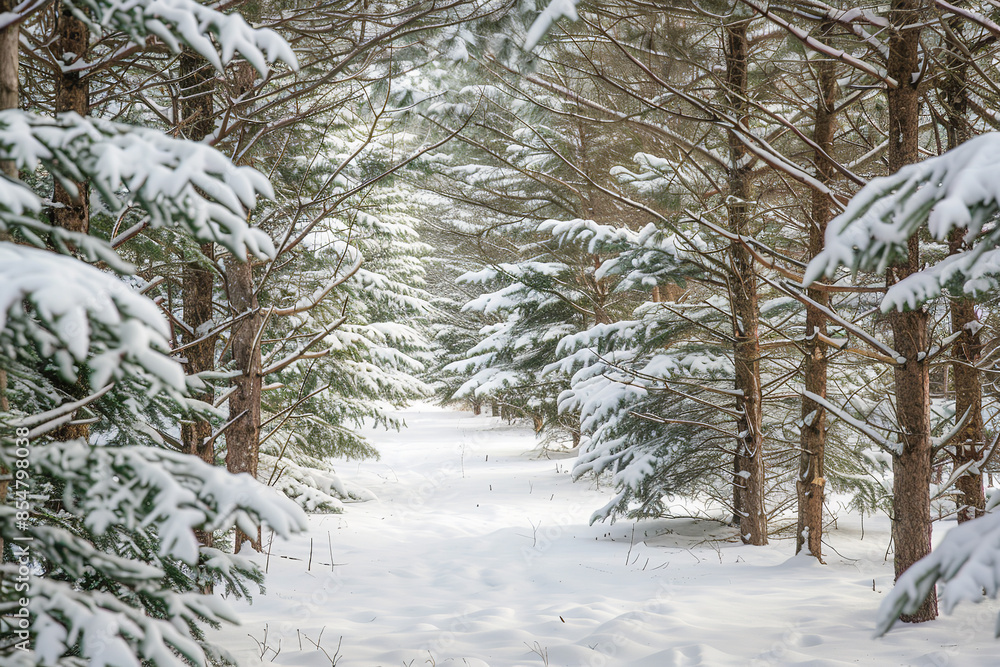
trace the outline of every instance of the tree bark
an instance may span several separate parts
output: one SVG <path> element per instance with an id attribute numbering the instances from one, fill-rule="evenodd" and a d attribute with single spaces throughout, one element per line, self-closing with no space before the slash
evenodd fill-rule
<path id="1" fill-rule="evenodd" d="M 930 489 L 931 463 L 929 372 L 926 356 L 928 349 L 928 313 L 922 308 L 914 311 L 894 312 L 889 316 L 894 348 L 905 361 L 894 368 L 895 397 L 898 426 L 901 433 L 901 451 L 893 456 L 893 517 L 892 530 L 895 549 L 894 563 L 896 579 L 913 564 L 931 552 Z M 919 115 L 918 78 L 920 71 L 919 46 L 920 31 L 919 22 L 927 13 L 921 0 L 893 0 L 889 16 L 890 28 L 887 74 L 899 83 L 887 91 L 889 130 L 888 158 L 890 173 L 918 160 Z M 919 238 L 915 234 L 909 241 L 907 259 L 887 270 L 886 285 L 891 285 L 920 270 Z M 937 593 L 933 591 L 915 613 L 900 616 L 904 622 L 922 622 L 937 617 Z"/>
<path id="2" fill-rule="evenodd" d="M 19 104 L 19 84 L 18 79 L 19 57 L 19 24 L 16 23 L 0 31 L 0 109 L 10 109 L 17 108 Z M 8 397 L 8 378 L 6 369 L 0 369 L 0 412 L 8 412 L 10 408 Z M 0 503 L 4 503 L 7 497 L 10 481 L 8 477 L 11 471 L 4 466 L 0 466 Z M 16 180 L 18 176 L 15 162 L 8 160 L 0 161 L 0 168 L 8 178 Z M 14 0 L 0 0 L 0 13 L 13 11 Z M 3 560 L 4 540 L 0 536 L 0 560 Z M 0 241 L 5 240 L 7 235 L 4 233 L 0 235 Z"/>
<path id="3" fill-rule="evenodd" d="M 15 23 L 0 31 L 0 110 L 19 108 L 19 83 L 18 79 L 19 65 L 19 24 Z M 0 168 L 6 176 L 15 179 L 19 177 L 14 161 L 0 161 Z M 0 0 L 0 13 L 12 12 L 17 3 L 13 0 Z"/>
<path id="4" fill-rule="evenodd" d="M 796 554 L 805 548 L 822 563 L 823 506 L 825 495 L 825 448 L 827 423 L 825 409 L 810 398 L 803 397 L 801 410 L 803 424 L 800 437 L 801 450 L 797 483 L 798 518 L 796 538 Z M 817 147 L 814 157 L 817 167 L 816 179 L 825 184 L 832 183 L 836 173 L 835 167 L 829 156 L 832 152 L 836 126 L 835 109 L 837 94 L 837 69 L 834 60 L 824 60 L 816 64 L 818 90 L 813 135 L 813 140 Z M 805 353 L 803 368 L 805 390 L 825 399 L 827 391 L 827 346 L 819 337 L 826 334 L 826 318 L 818 308 L 809 307 L 806 312 Z M 811 197 L 811 218 L 809 226 L 809 259 L 816 257 L 823 249 L 826 226 L 833 216 L 832 203 L 826 194 L 813 189 Z M 808 296 L 822 306 L 827 306 L 828 296 L 824 290 L 808 289 Z M 832 26 L 824 25 L 822 33 L 827 34 Z"/>
<path id="5" fill-rule="evenodd" d="M 742 393 L 737 402 L 737 410 L 741 416 L 737 421 L 738 436 L 736 445 L 734 482 L 741 537 L 745 544 L 767 545 L 767 519 L 764 507 L 764 467 L 762 429 L 762 398 L 759 361 L 760 355 L 757 290 L 757 279 L 753 258 L 742 244 L 734 241 L 729 247 L 730 272 L 729 283 L 734 335 L 735 388 Z M 726 100 L 732 113 L 742 125 L 748 116 L 747 87 L 749 41 L 747 37 L 748 20 L 741 18 L 724 27 L 726 74 Z M 751 171 L 742 142 L 730 130 L 727 214 L 730 231 L 741 236 L 750 236 Z"/>
<path id="6" fill-rule="evenodd" d="M 258 474 L 261 416 L 261 400 L 263 379 L 260 336 L 263 321 L 256 295 L 251 257 L 229 256 L 226 262 L 226 284 L 232 317 L 249 312 L 250 315 L 233 326 L 230 343 L 234 364 L 241 374 L 233 381 L 235 389 L 229 397 L 229 418 L 234 421 L 227 431 L 226 439 L 227 445 L 226 464 L 229 471 L 235 473 L 245 472 L 256 478 Z M 254 83 L 255 76 L 249 63 L 242 61 L 235 65 L 233 77 L 236 82 L 235 90 L 237 97 L 246 93 Z M 248 542 L 255 551 L 262 551 L 261 529 L 259 525 L 255 536 L 247 535 L 237 528 L 233 551 L 239 552 L 244 542 Z"/>
<path id="7" fill-rule="evenodd" d="M 247 473 L 256 478 L 258 472 L 262 373 L 260 342 L 257 334 L 263 323 L 254 288 L 252 266 L 248 258 L 230 257 L 226 264 L 226 275 L 230 306 L 234 317 L 248 312 L 253 313 L 232 326 L 230 345 L 235 366 L 239 374 L 233 381 L 234 388 L 229 398 L 229 416 L 233 422 L 226 432 L 226 466 L 230 473 Z M 237 529 L 234 550 L 239 552 L 243 544 L 248 541 L 256 551 L 261 551 L 261 535 L 259 527 L 256 536 L 250 536 Z"/>
<path id="8" fill-rule="evenodd" d="M 84 233 L 89 233 L 89 188 L 87 183 L 75 183 L 75 193 L 67 190 L 56 180 L 54 187 L 53 201 L 58 204 L 53 210 L 54 222 L 65 229 Z M 89 47 L 89 33 L 85 24 L 71 14 L 69 7 L 60 3 L 58 10 L 57 43 L 54 51 L 57 57 L 62 57 L 72 62 L 85 61 Z M 89 114 L 89 79 L 77 71 L 64 71 L 56 77 L 55 113 L 75 112 L 83 117 Z M 63 54 L 75 54 L 72 59 Z"/>
<path id="9" fill-rule="evenodd" d="M 980 358 L 983 348 L 978 326 L 979 322 L 973 300 L 957 298 L 951 304 L 952 332 L 962 331 L 953 348 L 953 364 L 957 419 L 970 412 L 966 424 L 956 437 L 954 463 L 956 467 L 978 459 L 982 456 L 985 448 L 985 438 L 982 409 L 981 377 L 976 365 Z M 968 471 L 957 480 L 956 485 L 959 495 L 958 521 L 961 523 L 983 515 L 985 507 L 985 493 L 982 473 Z M 952 240 L 951 245 L 957 246 L 963 241 L 960 237 Z"/>
<path id="10" fill-rule="evenodd" d="M 181 121 L 179 131 L 187 140 L 200 141 L 213 131 L 213 99 L 215 72 L 205 59 L 185 48 L 180 55 L 180 99 Z M 191 260 L 182 269 L 182 296 L 183 320 L 194 332 L 186 337 L 185 343 L 190 343 L 199 338 L 213 319 L 213 304 L 214 273 L 205 261 Z M 211 440 L 212 426 L 209 421 L 196 417 L 193 421 L 182 424 L 181 435 L 184 449 L 200 458 L 211 465 L 215 465 L 215 447 Z M 185 350 L 186 373 L 191 375 L 215 369 L 215 348 L 217 337 L 212 336 Z M 196 399 L 209 404 L 214 403 L 214 391 L 209 384 L 204 391 L 194 395 Z M 214 243 L 204 243 L 199 249 L 205 260 L 215 261 Z M 213 546 L 213 533 L 199 530 L 196 534 L 203 545 Z"/>
<path id="11" fill-rule="evenodd" d="M 69 190 L 58 181 L 54 180 L 52 218 L 53 224 L 68 230 L 85 234 L 89 233 L 89 183 L 77 181 Z M 65 4 L 59 3 L 57 10 L 56 42 L 53 51 L 56 56 L 70 62 L 85 61 L 89 50 L 89 33 L 84 23 L 73 16 Z M 63 71 L 56 76 L 54 111 L 58 114 L 74 112 L 83 117 L 89 114 L 89 79 L 79 71 Z M 52 431 L 52 438 L 62 441 L 89 438 L 89 425 L 69 423 Z"/>
<path id="12" fill-rule="evenodd" d="M 975 301 L 960 294 L 954 294 L 950 303 L 952 332 L 960 334 L 952 349 L 953 371 L 957 419 L 969 412 L 968 421 L 955 439 L 953 463 L 956 468 L 980 458 L 985 447 L 985 436 L 982 412 L 981 376 L 977 367 L 983 349 Z M 966 82 L 968 62 L 962 55 L 965 51 L 961 46 L 962 21 L 954 18 L 949 25 L 951 30 L 945 33 L 947 47 L 946 52 L 944 77 L 941 87 L 949 150 L 953 149 L 971 138 L 972 129 L 967 119 L 968 100 Z M 968 471 L 957 480 L 956 487 L 959 493 L 957 519 L 961 523 L 983 515 L 985 507 L 985 495 L 982 472 Z M 961 229 L 953 229 L 949 236 L 949 254 L 955 254 L 967 248 Z"/>

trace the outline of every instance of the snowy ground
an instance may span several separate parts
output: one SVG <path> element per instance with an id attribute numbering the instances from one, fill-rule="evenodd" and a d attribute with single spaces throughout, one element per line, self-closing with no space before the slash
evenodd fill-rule
<path id="1" fill-rule="evenodd" d="M 739 545 L 732 530 L 711 522 L 672 520 L 587 526 L 588 515 L 606 502 L 610 493 L 587 482 L 570 482 L 570 460 L 538 458 L 531 429 L 420 404 L 403 413 L 409 428 L 400 433 L 373 432 L 382 461 L 341 464 L 341 476 L 375 491 L 380 500 L 351 506 L 343 515 L 313 515 L 311 533 L 271 545 L 267 595 L 257 596 L 253 605 L 236 604 L 244 625 L 211 634 L 246 664 L 355 667 L 445 666 L 662 667 L 673 665 L 952 665 L 964 667 L 1000 665 L 1000 643 L 991 636 L 999 604 L 964 605 L 935 623 L 895 628 L 885 639 L 871 640 L 875 611 L 892 580 L 891 562 L 885 563 L 888 522 L 865 518 L 863 541 L 859 519 L 842 512 L 829 536 L 827 566 L 792 556 L 793 542 L 781 539 L 764 548 Z"/>

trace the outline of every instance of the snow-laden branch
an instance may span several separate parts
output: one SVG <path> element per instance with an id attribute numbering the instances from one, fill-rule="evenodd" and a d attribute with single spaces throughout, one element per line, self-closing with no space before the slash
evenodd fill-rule
<path id="1" fill-rule="evenodd" d="M 761 279 L 782 292 L 790 296 L 804 305 L 816 309 L 832 321 L 877 350 L 881 361 L 891 364 L 900 364 L 906 361 L 898 352 L 865 331 L 849 320 L 842 317 L 829 307 L 819 303 L 812 299 L 806 294 L 799 291 L 800 285 L 790 285 L 786 281 L 778 282 L 773 281 L 762 274 Z"/>
<path id="2" fill-rule="evenodd" d="M 166 356 L 169 351 L 167 326 L 154 304 L 113 276 L 70 257 L 15 244 L 0 244 L 0 340 L 32 347 L 53 358 L 59 374 L 68 382 L 76 382 L 79 368 L 85 363 L 89 371 L 88 386 L 98 388 L 125 376 L 132 376 L 144 384 L 152 382 L 182 393 L 186 388 L 181 366 Z"/>
<path id="3" fill-rule="evenodd" d="M 81 515 L 88 529 L 100 536 L 114 527 L 134 529 L 155 525 L 161 557 L 175 558 L 190 565 L 198 561 L 199 543 L 193 530 L 226 530 L 234 526 L 247 533 L 255 533 L 258 524 L 265 524 L 283 537 L 307 528 L 306 517 L 293 503 L 246 474 L 236 475 L 184 453 L 143 446 L 113 447 L 94 447 L 77 440 L 32 449 L 31 460 L 34 469 L 57 475 L 66 482 L 63 502 Z"/>
<path id="4" fill-rule="evenodd" d="M 898 82 L 885 72 L 878 69 L 840 49 L 827 45 L 811 36 L 804 30 L 787 22 L 769 10 L 767 6 L 763 6 L 752 0 L 743 0 L 744 3 L 766 18 L 791 34 L 808 48 L 845 63 L 857 69 L 886 83 L 891 88 L 898 87 Z"/>
<path id="5" fill-rule="evenodd" d="M 141 44 L 150 36 L 155 36 L 176 53 L 185 45 L 197 53 L 219 70 L 232 61 L 237 53 L 248 62 L 263 76 L 267 75 L 270 63 L 281 61 L 298 70 L 298 61 L 289 44 L 273 30 L 252 28 L 239 14 L 224 14 L 195 0 L 62 0 L 74 15 L 98 35 L 107 27 L 125 33 L 134 41 Z"/>
<path id="6" fill-rule="evenodd" d="M 62 423 L 65 418 L 81 408 L 97 400 L 109 391 L 113 387 L 111 383 L 89 395 L 77 401 L 63 404 L 53 409 L 33 415 L 13 420 L 11 426 L 15 428 L 26 428 L 37 427 L 30 431 L 26 437 L 30 439 L 34 439 L 52 430 L 57 425 Z"/>
<path id="7" fill-rule="evenodd" d="M 345 316 L 335 321 L 313 336 L 282 359 L 266 368 L 261 371 L 262 377 L 277 372 L 301 359 L 322 357 L 330 353 L 331 349 L 322 350 L 317 352 L 309 353 L 310 348 L 322 340 L 347 321 L 347 317 Z"/>
<path id="8" fill-rule="evenodd" d="M 549 0 L 548 4 L 531 25 L 526 35 L 523 48 L 527 51 L 533 50 L 538 43 L 550 29 L 552 25 L 561 18 L 565 17 L 573 21 L 578 19 L 576 8 L 577 0 Z"/>
<path id="9" fill-rule="evenodd" d="M 938 598 L 944 612 L 949 614 L 960 601 L 980 602 L 984 594 L 996 598 L 1000 588 L 1000 513 L 989 513 L 983 516 L 959 525 L 948 532 L 939 546 L 929 555 L 915 563 L 901 575 L 880 606 L 877 614 L 876 635 L 881 636 L 890 630 L 901 614 L 915 612 L 938 582 L 946 583 Z M 995 633 L 1000 637 L 1000 618 Z"/>
<path id="10" fill-rule="evenodd" d="M 84 656 L 88 665 L 126 666 L 153 663 L 166 666 L 208 665 L 205 648 L 192 634 L 199 625 L 239 622 L 224 600 L 161 585 L 166 576 L 166 561 L 177 560 L 227 584 L 235 592 L 245 594 L 242 577 L 260 577 L 255 565 L 246 559 L 200 546 L 194 530 L 226 530 L 234 525 L 247 532 L 264 522 L 283 537 L 306 528 L 308 519 L 293 502 L 247 475 L 232 475 L 191 455 L 150 447 L 94 447 L 76 440 L 30 448 L 31 470 L 65 480 L 61 499 L 64 509 L 81 517 L 80 530 L 69 531 L 64 523 L 49 524 L 19 521 L 13 505 L 0 505 L 0 536 L 11 545 L 30 543 L 33 558 L 42 563 L 57 563 L 65 582 L 46 577 L 33 579 L 31 601 L 33 649 L 26 664 L 56 664 L 67 654 Z M 78 531 L 115 539 L 124 531 L 149 535 L 155 548 L 147 562 L 98 549 Z M 116 582 L 110 590 L 81 590 L 76 581 L 86 578 L 105 578 Z M 15 565 L 0 566 L 0 587 L 8 600 L 15 576 L 6 576 Z M 14 460 L 13 441 L 6 440 L 0 454 L 4 464 L 11 466 Z M 149 613 L 149 608 L 170 610 L 166 618 Z"/>
<path id="11" fill-rule="evenodd" d="M 88 181 L 115 213 L 132 203 L 138 204 L 148 213 L 152 227 L 181 227 L 201 242 L 218 242 L 242 259 L 248 252 L 260 258 L 273 257 L 275 252 L 271 239 L 263 232 L 247 225 L 247 213 L 257 205 L 258 197 L 273 198 L 273 191 L 266 177 L 251 167 L 236 166 L 223 154 L 204 144 L 176 139 L 153 130 L 122 125 L 69 113 L 54 119 L 14 110 L 0 111 L 0 159 L 12 160 L 19 168 L 31 171 L 41 165 L 63 183 L 71 193 L 76 191 L 75 181 Z M 8 199 L 0 213 L 8 226 L 16 226 L 23 213 L 13 209 L 12 201 L 23 210 L 40 210 L 40 204 L 30 207 L 23 203 L 29 197 L 38 197 L 25 187 L 4 180 L 4 189 L 24 195 L 21 199 Z"/>
<path id="12" fill-rule="evenodd" d="M 868 437 L 874 442 L 887 451 L 894 453 L 900 453 L 900 448 L 899 443 L 892 442 L 882 436 L 870 426 L 859 420 L 854 418 L 845 411 L 831 403 L 819 395 L 809 391 L 803 391 L 802 395 L 806 398 L 816 403 L 852 427 Z"/>
<path id="13" fill-rule="evenodd" d="M 982 14 L 970 9 L 959 7 L 944 0 L 933 0 L 934 4 L 946 11 L 971 21 L 984 28 L 996 37 L 1000 37 L 1000 25 L 990 19 Z"/>
<path id="14" fill-rule="evenodd" d="M 961 418 L 957 420 L 953 427 L 943 435 L 937 438 L 932 438 L 932 448 L 937 449 L 946 445 L 963 430 L 968 421 L 971 416 L 971 407 L 966 411 Z"/>
<path id="15" fill-rule="evenodd" d="M 346 271 L 342 273 L 338 270 L 324 286 L 318 289 L 309 296 L 302 299 L 292 306 L 285 308 L 273 308 L 273 314 L 279 316 L 287 316 L 301 313 L 311 309 L 317 305 L 337 287 L 345 282 L 357 273 L 363 263 L 363 258 L 360 253 L 355 253 L 355 257 Z"/>
<path id="16" fill-rule="evenodd" d="M 946 153 L 900 169 L 896 174 L 872 180 L 851 201 L 846 210 L 828 225 L 824 249 L 808 266 L 804 281 L 807 285 L 821 276 L 832 276 L 841 265 L 854 270 L 883 271 L 894 262 L 906 256 L 908 240 L 925 224 L 933 239 L 944 241 L 953 230 L 962 230 L 968 248 L 927 269 L 916 273 L 892 286 L 881 303 L 883 311 L 913 309 L 947 289 L 954 296 L 973 295 L 994 288 L 1000 269 L 1000 228 L 993 224 L 1000 210 L 1000 133 L 989 133 L 977 137 Z"/>

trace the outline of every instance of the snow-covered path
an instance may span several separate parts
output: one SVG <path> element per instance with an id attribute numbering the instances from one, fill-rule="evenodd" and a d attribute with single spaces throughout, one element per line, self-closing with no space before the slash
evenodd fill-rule
<path id="1" fill-rule="evenodd" d="M 571 483 L 568 460 L 539 458 L 531 429 L 422 404 L 402 413 L 409 427 L 400 433 L 374 432 L 372 436 L 382 454 L 382 461 L 341 464 L 340 475 L 377 493 L 378 501 L 349 505 L 345 514 L 312 516 L 312 531 L 289 542 L 274 542 L 268 562 L 268 592 L 252 605 L 236 604 L 244 625 L 211 634 L 246 664 L 355 667 L 443 666 L 662 667 L 673 665 L 952 665 L 968 667 L 1000 664 L 1000 644 L 991 637 L 998 604 L 964 605 L 953 616 L 919 627 L 897 627 L 885 640 L 871 640 L 875 609 L 892 580 L 891 564 L 884 563 L 888 524 L 867 518 L 862 542 L 856 517 L 842 516 L 830 537 L 833 548 L 824 567 L 807 558 L 792 558 L 793 543 L 783 539 L 761 549 L 734 543 L 732 530 L 714 523 L 678 520 L 587 526 L 588 516 L 611 496 L 588 482 Z"/>

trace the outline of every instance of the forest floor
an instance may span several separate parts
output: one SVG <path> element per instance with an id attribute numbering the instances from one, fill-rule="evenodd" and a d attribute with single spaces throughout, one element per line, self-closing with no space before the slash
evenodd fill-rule
<path id="1" fill-rule="evenodd" d="M 1000 665 L 1000 641 L 993 638 L 998 602 L 960 605 L 952 615 L 918 626 L 897 625 L 884 639 L 872 639 L 876 609 L 892 583 L 892 563 L 886 560 L 889 522 L 883 517 L 861 518 L 842 509 L 827 534 L 826 566 L 809 557 L 793 557 L 794 541 L 774 538 L 767 547 L 743 546 L 732 528 L 707 520 L 679 519 L 587 525 L 590 514 L 610 500 L 611 491 L 588 480 L 571 482 L 571 458 L 541 455 L 530 427 L 427 405 L 416 405 L 400 413 L 409 427 L 400 432 L 370 431 L 382 460 L 338 465 L 340 477 L 373 490 L 379 500 L 348 505 L 345 514 L 311 515 L 311 531 L 287 542 L 276 539 L 260 562 L 268 568 L 267 595 L 256 595 L 253 604 L 235 603 L 244 625 L 209 633 L 245 664 L 339 667 L 667 667 L 673 665 L 922 665 L 968 667 Z M 952 524 L 936 524 L 936 539 Z"/>

